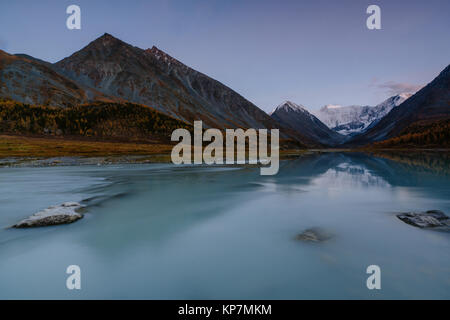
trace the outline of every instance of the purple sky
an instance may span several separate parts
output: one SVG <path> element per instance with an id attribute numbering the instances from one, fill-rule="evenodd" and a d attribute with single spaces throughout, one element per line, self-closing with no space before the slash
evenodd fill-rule
<path id="1" fill-rule="evenodd" d="M 371 1 L 361 0 L 298 0 L 294 1 L 238 0 L 217 0 L 91 1 L 60 0 L 21 1 L 0 2 L 0 48 L 10 53 L 24 53 L 52 62 L 62 59 L 107 32 L 133 45 L 144 48 L 154 45 L 188 65 L 222 82 L 238 92 L 264 110 L 269 111 L 284 100 L 291 100 L 312 110 L 317 109 L 326 104 L 356 104 L 373 105 L 398 92 L 415 90 L 430 81 L 450 63 L 450 0 L 430 0 L 426 1 L 406 0 Z M 68 30 L 66 26 L 66 7 L 71 4 L 80 5 L 82 13 L 82 30 Z M 367 30 L 366 25 L 366 9 L 371 3 L 381 6 L 381 30 Z"/>

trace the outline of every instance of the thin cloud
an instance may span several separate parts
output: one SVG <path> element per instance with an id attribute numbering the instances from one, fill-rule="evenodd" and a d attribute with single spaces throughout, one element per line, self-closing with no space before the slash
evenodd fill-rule
<path id="1" fill-rule="evenodd" d="M 381 83 L 377 83 L 376 79 L 375 81 L 372 81 L 371 86 L 373 86 L 384 91 L 390 95 L 394 95 L 402 93 L 414 93 L 421 89 L 424 86 L 410 83 L 402 82 L 389 81 Z"/>

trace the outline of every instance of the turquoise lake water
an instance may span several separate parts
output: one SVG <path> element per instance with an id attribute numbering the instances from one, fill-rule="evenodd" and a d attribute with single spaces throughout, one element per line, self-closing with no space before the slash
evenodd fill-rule
<path id="1" fill-rule="evenodd" d="M 42 168 L 0 168 L 0 299 L 9 299 L 273 299 L 371 299 L 450 298 L 450 233 L 421 229 L 405 224 L 395 216 L 396 212 L 438 209 L 450 214 L 450 187 L 449 162 L 440 157 L 422 160 L 419 165 L 410 160 L 400 162 L 354 153 L 322 153 L 281 161 L 279 173 L 274 176 L 259 176 L 259 168 L 241 167 L 180 167 L 169 164 L 46 167 Z M 10 225 L 38 211 L 68 201 L 76 201 L 88 206 L 84 219 L 68 225 L 27 229 L 5 229 Z M 321 243 L 311 243 L 295 240 L 296 235 L 311 227 L 319 227 L 334 235 L 332 239 Z M 66 285 L 66 268 L 70 265 L 80 265 L 82 290 L 67 290 Z M 366 267 L 377 264 L 381 269 L 381 290 L 368 290 L 366 286 Z"/>

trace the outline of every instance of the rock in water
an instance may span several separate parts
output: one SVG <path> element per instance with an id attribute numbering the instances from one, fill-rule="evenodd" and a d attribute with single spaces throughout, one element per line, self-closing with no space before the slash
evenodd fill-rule
<path id="1" fill-rule="evenodd" d="M 316 227 L 308 229 L 305 230 L 301 233 L 296 236 L 296 239 L 299 240 L 313 242 L 322 242 L 330 239 L 334 236 L 320 228 Z"/>
<path id="2" fill-rule="evenodd" d="M 449 217 L 445 215 L 442 211 L 438 210 L 428 210 L 430 211 L 416 213 L 412 212 L 397 214 L 397 217 L 404 222 L 417 227 L 422 228 L 437 228 L 437 227 L 446 229 L 450 229 L 450 221 Z"/>
<path id="3" fill-rule="evenodd" d="M 47 226 L 71 223 L 83 218 L 83 214 L 78 211 L 84 207 L 78 203 L 74 202 L 67 202 L 60 205 L 50 207 L 42 211 L 36 213 L 12 226 L 12 227 L 17 228 L 23 228 L 36 227 Z"/>

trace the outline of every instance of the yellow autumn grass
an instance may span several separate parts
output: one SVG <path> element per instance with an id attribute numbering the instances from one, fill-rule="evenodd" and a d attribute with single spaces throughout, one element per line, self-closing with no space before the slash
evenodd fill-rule
<path id="1" fill-rule="evenodd" d="M 44 158 L 51 157 L 74 156 L 105 156 L 136 155 L 168 154 L 171 152 L 172 146 L 168 144 L 151 144 L 127 142 L 106 142 L 83 140 L 77 140 L 57 138 L 47 138 L 18 136 L 0 135 L 0 158 L 11 157 L 40 157 Z"/>

